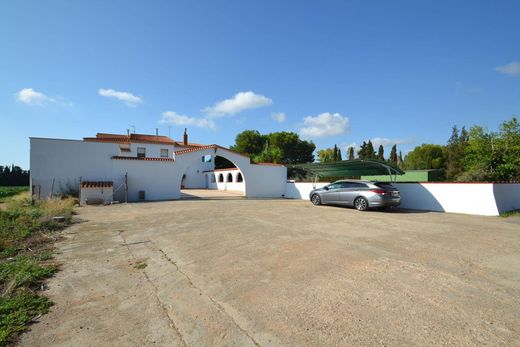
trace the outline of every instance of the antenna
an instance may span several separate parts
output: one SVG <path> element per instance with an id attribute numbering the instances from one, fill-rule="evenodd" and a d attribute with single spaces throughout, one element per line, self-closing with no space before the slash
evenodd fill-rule
<path id="1" fill-rule="evenodd" d="M 129 127 L 133 128 L 133 133 L 135 134 L 136 133 L 136 129 L 135 125 L 129 125 Z"/>

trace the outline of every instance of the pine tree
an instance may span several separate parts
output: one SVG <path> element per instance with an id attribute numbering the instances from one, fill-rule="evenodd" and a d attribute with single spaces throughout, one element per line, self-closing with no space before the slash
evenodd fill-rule
<path id="1" fill-rule="evenodd" d="M 402 153 L 403 152 L 399 151 L 399 154 L 397 162 L 398 167 L 402 168 L 404 163 L 402 155 Z"/>
<path id="2" fill-rule="evenodd" d="M 349 147 L 348 152 L 348 160 L 353 160 L 355 159 L 354 154 L 354 147 Z"/>
<path id="3" fill-rule="evenodd" d="M 367 159 L 367 144 L 364 140 L 359 150 L 358 151 L 358 158 L 362 160 Z"/>
<path id="4" fill-rule="evenodd" d="M 375 153 L 373 145 L 371 141 L 372 140 L 369 140 L 366 149 L 366 158 L 369 159 L 374 159 L 375 157 Z"/>
<path id="5" fill-rule="evenodd" d="M 377 159 L 383 161 L 384 161 L 384 149 L 382 145 L 379 145 L 377 156 Z"/>
<path id="6" fill-rule="evenodd" d="M 396 145 L 397 144 L 394 144 L 391 149 L 389 160 L 391 164 L 396 165 L 398 164 L 397 150 Z"/>

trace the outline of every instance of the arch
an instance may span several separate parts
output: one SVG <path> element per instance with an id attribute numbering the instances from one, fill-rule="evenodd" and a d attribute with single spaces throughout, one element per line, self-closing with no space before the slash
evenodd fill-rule
<path id="1" fill-rule="evenodd" d="M 237 184 L 238 183 L 243 182 L 243 177 L 241 172 L 238 172 L 236 179 Z"/>
<path id="2" fill-rule="evenodd" d="M 227 183 L 229 181 L 233 188 L 239 188 L 238 190 L 242 192 L 243 196 L 247 196 L 248 186 L 248 173 L 251 165 L 249 157 L 228 150 L 218 146 L 211 146 L 210 148 L 206 148 L 183 150 L 175 152 L 176 157 L 174 181 L 177 182 L 179 188 L 179 199 L 181 195 L 180 189 L 196 188 L 193 183 L 197 184 L 197 177 L 203 178 L 200 182 L 201 189 L 204 189 L 202 184 L 205 180 L 207 182 L 205 175 L 209 173 L 209 179 L 208 189 L 228 190 Z M 214 163 L 218 157 L 226 159 L 233 165 L 232 179 L 226 180 L 229 171 L 224 170 L 220 171 L 213 171 Z M 236 180 L 236 171 L 241 171 L 243 181 L 238 187 L 234 187 Z M 211 164 L 202 162 L 201 157 L 211 156 Z M 183 182 L 185 187 L 181 188 L 181 184 L 183 173 L 187 173 L 186 182 Z M 201 167 L 199 174 L 198 170 L 200 165 L 207 167 Z"/>
<path id="3" fill-rule="evenodd" d="M 233 182 L 233 176 L 231 172 L 227 174 L 226 182 Z"/>

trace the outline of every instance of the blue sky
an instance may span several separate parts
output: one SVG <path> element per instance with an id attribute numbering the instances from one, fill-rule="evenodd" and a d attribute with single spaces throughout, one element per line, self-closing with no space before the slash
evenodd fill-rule
<path id="1" fill-rule="evenodd" d="M 240 1 L 0 1 L 0 165 L 13 163 L 29 168 L 29 136 L 79 139 L 100 132 L 124 133 L 133 124 L 138 133 L 154 133 L 157 126 L 161 133 L 180 139 L 184 127 L 188 127 L 191 142 L 232 146 L 236 134 L 245 129 L 256 129 L 263 133 L 274 131 L 294 131 L 315 142 L 319 149 L 339 144 L 344 151 L 347 146 L 371 139 L 387 144 L 397 142 L 403 153 L 422 143 L 445 143 L 453 125 L 483 125 L 494 131 L 502 121 L 520 114 L 520 1 Z"/>

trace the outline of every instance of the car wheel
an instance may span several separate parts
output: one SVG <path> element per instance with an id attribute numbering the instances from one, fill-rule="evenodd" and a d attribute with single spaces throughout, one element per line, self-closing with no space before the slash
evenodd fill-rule
<path id="1" fill-rule="evenodd" d="M 366 211 L 368 208 L 368 201 L 363 197 L 357 197 L 354 202 L 354 206 L 357 210 L 362 211 Z"/>
<path id="2" fill-rule="evenodd" d="M 314 194 L 311 198 L 311 202 L 315 205 L 321 205 L 321 199 L 319 195 L 318 194 Z"/>

